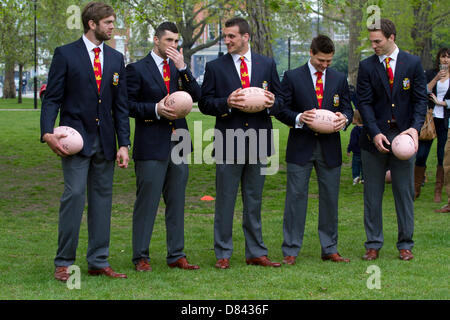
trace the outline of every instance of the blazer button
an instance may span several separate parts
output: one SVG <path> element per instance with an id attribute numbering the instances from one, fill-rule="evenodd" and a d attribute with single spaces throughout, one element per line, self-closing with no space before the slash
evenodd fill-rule
<path id="1" fill-rule="evenodd" d="M 320 134 L 316 133 L 313 135 L 317 136 Z"/>
<path id="2" fill-rule="evenodd" d="M 392 104 L 393 109 L 395 106 L 395 104 Z"/>
<path id="3" fill-rule="evenodd" d="M 245 123 L 245 126 L 248 127 L 248 123 Z"/>
<path id="4" fill-rule="evenodd" d="M 99 98 L 98 103 L 101 104 L 102 102 L 101 98 L 100 100 Z"/>
<path id="5" fill-rule="evenodd" d="M 387 120 L 387 123 L 390 124 L 390 120 Z"/>
<path id="6" fill-rule="evenodd" d="M 169 122 L 169 125 L 172 125 L 172 122 Z"/>

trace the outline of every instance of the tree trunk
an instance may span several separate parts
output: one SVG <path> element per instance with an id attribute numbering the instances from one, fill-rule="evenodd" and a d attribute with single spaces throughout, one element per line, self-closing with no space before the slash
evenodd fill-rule
<path id="1" fill-rule="evenodd" d="M 363 17 L 363 11 L 364 3 L 368 1 L 364 0 L 350 0 L 350 6 L 349 27 L 348 25 L 349 33 L 348 56 L 348 72 L 349 84 L 356 87 L 357 77 L 358 72 L 359 62 L 361 58 L 361 52 L 359 48 L 362 42 L 359 40 L 360 34 L 362 29 L 360 25 Z"/>
<path id="2" fill-rule="evenodd" d="M 426 1 L 418 1 L 413 4 L 414 22 L 413 26 L 411 30 L 411 35 L 414 44 L 414 48 L 412 53 L 418 55 L 421 59 L 422 65 L 425 70 L 433 68 L 433 58 L 431 53 L 432 45 L 432 22 L 429 16 L 431 11 L 431 6 L 430 2 Z"/>
<path id="3" fill-rule="evenodd" d="M 12 98 L 16 98 L 16 91 L 14 79 L 14 65 L 15 65 L 13 60 L 9 58 L 10 59 L 7 58 L 5 62 L 5 75 L 3 91 L 3 98 L 8 99 Z"/>
<path id="4" fill-rule="evenodd" d="M 269 15 L 268 8 L 264 0 L 246 0 L 246 10 L 249 16 L 249 23 L 252 31 L 251 40 L 251 47 L 254 52 L 270 57 L 273 57 L 273 54 L 271 42 L 271 35 L 269 23 Z"/>
<path id="5" fill-rule="evenodd" d="M 18 104 L 21 104 L 22 102 L 22 91 L 23 85 L 22 87 L 23 70 L 23 64 L 19 64 L 19 71 L 18 88 Z"/>

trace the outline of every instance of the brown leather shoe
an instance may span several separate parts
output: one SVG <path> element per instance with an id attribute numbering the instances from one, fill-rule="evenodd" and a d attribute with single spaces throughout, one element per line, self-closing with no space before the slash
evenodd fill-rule
<path id="1" fill-rule="evenodd" d="M 266 257 L 268 256 L 262 256 L 256 258 L 246 259 L 247 266 L 248 265 L 254 265 L 275 267 L 280 267 L 281 265 L 281 264 L 276 262 L 272 262 Z"/>
<path id="2" fill-rule="evenodd" d="M 229 259 L 225 258 L 221 259 L 218 259 L 215 265 L 216 268 L 223 269 L 228 269 L 230 267 L 229 263 Z"/>
<path id="3" fill-rule="evenodd" d="M 295 265 L 296 261 L 296 257 L 294 256 L 286 256 L 282 261 L 283 264 L 291 265 Z"/>
<path id="4" fill-rule="evenodd" d="M 370 248 L 368 248 L 364 256 L 362 258 L 363 260 L 370 261 L 377 259 L 379 254 L 379 250 L 374 249 Z"/>
<path id="5" fill-rule="evenodd" d="M 338 253 L 335 253 L 333 254 L 322 256 L 322 260 L 325 261 L 329 260 L 333 262 L 343 262 L 347 263 L 350 262 L 350 259 L 344 258 Z"/>
<path id="6" fill-rule="evenodd" d="M 400 249 L 399 251 L 400 253 L 399 258 L 404 261 L 408 261 L 413 259 L 414 257 L 411 251 L 412 250 L 404 249 Z"/>
<path id="7" fill-rule="evenodd" d="M 69 279 L 70 275 L 68 272 L 68 267 L 66 266 L 58 266 L 60 267 L 56 267 L 54 275 L 55 279 L 65 282 Z"/>
<path id="8" fill-rule="evenodd" d="M 127 278 L 126 274 L 123 274 L 117 273 L 110 267 L 105 267 L 107 268 L 97 269 L 92 269 L 88 270 L 88 274 L 92 276 L 96 276 L 103 275 L 113 278 Z"/>
<path id="9" fill-rule="evenodd" d="M 179 259 L 175 262 L 167 265 L 170 266 L 168 267 L 174 268 L 176 267 L 181 269 L 188 270 L 195 270 L 199 269 L 199 266 L 197 265 L 193 265 L 189 264 L 186 258 L 184 257 Z"/>
<path id="10" fill-rule="evenodd" d="M 143 258 L 142 260 L 141 258 L 135 266 L 136 271 L 144 272 L 145 271 L 152 271 L 152 269 L 147 259 Z"/>
<path id="11" fill-rule="evenodd" d="M 433 210 L 437 213 L 446 213 L 450 212 L 450 204 L 448 204 L 443 207 L 439 209 L 438 209 Z"/>

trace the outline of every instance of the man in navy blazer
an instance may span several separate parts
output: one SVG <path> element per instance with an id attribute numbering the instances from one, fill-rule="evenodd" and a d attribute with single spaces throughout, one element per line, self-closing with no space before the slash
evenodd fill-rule
<path id="1" fill-rule="evenodd" d="M 394 23 L 387 19 L 380 19 L 379 25 L 369 30 L 369 39 L 375 54 L 360 62 L 357 82 L 358 108 L 361 113 L 364 127 L 360 139 L 362 162 L 365 174 L 364 193 L 364 222 L 367 239 L 365 243 L 366 253 L 362 259 L 369 260 L 377 259 L 384 241 L 382 227 L 382 204 L 385 182 L 385 172 L 390 168 L 398 225 L 398 236 L 397 247 L 400 259 L 405 260 L 413 260 L 412 248 L 414 244 L 412 239 L 414 227 L 414 157 L 408 160 L 397 159 L 390 150 L 390 144 L 394 137 L 400 134 L 408 134 L 413 138 L 417 152 L 418 142 L 418 134 L 424 121 L 427 107 L 426 82 L 425 75 L 419 58 L 399 49 L 395 43 L 396 31 Z"/>
<path id="2" fill-rule="evenodd" d="M 330 68 L 334 52 L 334 45 L 331 39 L 321 34 L 312 40 L 310 52 L 310 59 L 308 63 L 296 69 L 285 72 L 282 83 L 282 94 L 283 106 L 276 116 L 279 120 L 291 127 L 289 134 L 286 153 L 287 171 L 287 185 L 283 229 L 284 240 L 282 246 L 284 258 L 283 263 L 293 265 L 302 246 L 307 207 L 309 178 L 313 167 L 315 167 L 318 179 L 319 189 L 319 235 L 322 251 L 322 259 L 337 262 L 349 262 L 337 253 L 338 217 L 338 203 L 340 176 L 342 157 L 340 131 L 348 126 L 353 116 L 348 85 L 345 75 Z M 335 132 L 328 134 L 319 134 L 308 127 L 315 117 L 315 113 L 318 108 L 329 110 L 339 116 L 335 124 Z"/>
<path id="3" fill-rule="evenodd" d="M 171 22 L 163 22 L 155 31 L 153 50 L 143 59 L 135 63 L 129 64 L 126 68 L 130 116 L 135 118 L 135 134 L 133 150 L 133 158 L 136 164 L 135 169 L 136 173 L 137 195 L 133 215 L 133 255 L 132 260 L 137 271 L 150 271 L 149 247 L 155 218 L 162 193 L 166 205 L 167 263 L 171 267 L 193 270 L 200 267 L 188 263 L 184 251 L 184 216 L 185 190 L 188 178 L 188 163 L 175 161 L 171 154 L 173 149 L 177 144 L 178 138 L 188 138 L 180 133 L 188 129 L 185 118 L 177 119 L 171 107 L 164 105 L 168 94 L 180 90 L 185 90 L 191 95 L 194 101 L 198 101 L 202 91 L 184 62 L 182 51 L 177 51 L 179 36 L 176 25 Z M 183 88 L 178 88 L 180 82 Z"/>
<path id="4" fill-rule="evenodd" d="M 122 54 L 103 43 L 110 39 L 114 28 L 115 14 L 111 7 L 102 3 L 90 2 L 84 9 L 82 15 L 84 34 L 82 38 L 70 44 L 56 48 L 48 76 L 48 83 L 41 113 L 41 140 L 46 142 L 53 151 L 61 157 L 64 176 L 64 193 L 61 199 L 59 218 L 58 252 L 55 261 L 55 278 L 64 282 L 69 278 L 68 267 L 75 262 L 79 230 L 85 203 L 86 184 L 88 193 L 88 224 L 89 240 L 87 256 L 89 274 L 125 278 L 127 275 L 115 273 L 111 268 L 107 260 L 109 252 L 110 222 L 112 199 L 112 189 L 115 158 L 120 168 L 128 166 L 129 127 L 124 59 Z M 59 111 L 60 125 L 74 127 L 81 135 L 84 142 L 83 148 L 78 154 L 69 156 L 58 140 L 65 135 L 53 134 L 53 127 Z M 116 136 L 120 148 L 116 153 Z M 101 70 L 93 71 L 97 63 Z M 94 52 L 100 50 L 98 58 Z M 98 83 L 94 73 L 98 73 Z"/>
<path id="5" fill-rule="evenodd" d="M 232 18 L 225 23 L 224 40 L 228 50 L 227 54 L 206 64 L 204 79 L 202 86 L 202 96 L 199 102 L 199 108 L 202 113 L 216 117 L 214 146 L 216 165 L 216 194 L 214 232 L 214 244 L 217 261 L 216 268 L 228 269 L 233 249 L 232 238 L 232 231 L 234 208 L 239 184 L 241 184 L 244 208 L 243 215 L 243 225 L 246 247 L 245 254 L 247 264 L 280 267 L 279 263 L 271 262 L 267 257 L 267 249 L 262 239 L 261 220 L 261 206 L 264 181 L 263 169 L 267 163 L 267 157 L 274 153 L 272 145 L 272 124 L 270 116 L 275 113 L 279 105 L 280 84 L 274 60 L 252 52 L 249 47 L 250 29 L 247 21 L 241 18 Z M 241 111 L 245 106 L 242 93 L 243 83 L 252 87 L 261 87 L 266 89 L 266 109 L 256 113 L 248 113 Z"/>

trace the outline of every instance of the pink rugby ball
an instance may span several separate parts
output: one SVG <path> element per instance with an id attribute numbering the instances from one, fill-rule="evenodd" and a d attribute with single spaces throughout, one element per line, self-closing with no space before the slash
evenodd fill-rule
<path id="1" fill-rule="evenodd" d="M 314 131 L 321 133 L 327 134 L 335 132 L 334 125 L 335 127 L 335 125 L 334 121 L 339 118 L 336 114 L 328 110 L 324 109 L 316 109 L 315 117 L 314 121 L 310 124 L 308 126 Z"/>
<path id="2" fill-rule="evenodd" d="M 177 91 L 169 95 L 165 102 L 166 106 L 171 107 L 173 107 L 177 116 L 177 119 L 183 118 L 187 116 L 190 112 L 192 110 L 193 100 L 189 93 L 188 93 L 184 91 Z"/>
<path id="3" fill-rule="evenodd" d="M 244 99 L 245 108 L 241 111 L 248 113 L 254 113 L 259 112 L 265 109 L 265 102 L 267 101 L 267 97 L 265 95 L 265 90 L 261 88 L 257 87 L 249 87 L 241 90 L 240 93 L 244 94 Z"/>
<path id="4" fill-rule="evenodd" d="M 393 140 L 391 144 L 392 151 L 397 158 L 401 160 L 407 160 L 411 158 L 415 153 L 415 147 L 413 139 L 409 134 L 401 134 L 396 136 Z"/>
<path id="5" fill-rule="evenodd" d="M 60 126 L 55 128 L 54 129 L 54 134 L 66 134 L 67 136 L 63 138 L 59 139 L 60 143 L 65 150 L 67 152 L 71 155 L 75 154 L 81 151 L 84 145 L 83 140 L 79 132 L 76 130 L 70 127 L 66 126 Z"/>

